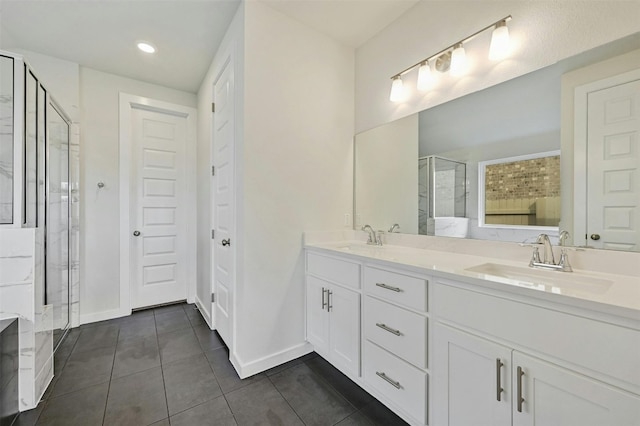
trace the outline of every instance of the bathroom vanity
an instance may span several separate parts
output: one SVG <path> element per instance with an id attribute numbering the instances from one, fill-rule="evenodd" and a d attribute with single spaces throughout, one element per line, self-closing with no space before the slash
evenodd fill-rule
<path id="1" fill-rule="evenodd" d="M 305 245 L 307 299 L 307 339 L 319 354 L 412 425 L 550 425 L 554 424 L 607 425 L 640 425 L 640 286 L 636 267 L 626 276 L 574 268 L 574 272 L 544 271 L 528 268 L 526 253 L 520 261 L 513 259 L 529 249 L 506 243 L 491 243 L 511 246 L 512 255 L 498 259 L 456 250 L 446 238 L 426 237 L 412 247 L 395 245 L 373 246 L 354 240 L 329 241 L 307 237 Z M 589 260 L 577 258 L 590 254 L 572 252 L 578 266 Z"/>

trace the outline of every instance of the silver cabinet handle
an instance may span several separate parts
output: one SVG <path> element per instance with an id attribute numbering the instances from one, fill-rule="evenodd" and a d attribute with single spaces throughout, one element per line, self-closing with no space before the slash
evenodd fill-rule
<path id="1" fill-rule="evenodd" d="M 501 401 L 501 395 L 504 390 L 501 385 L 501 369 L 504 365 L 500 359 L 501 358 L 497 358 L 496 361 L 496 393 L 497 401 Z"/>
<path id="2" fill-rule="evenodd" d="M 388 383 L 395 387 L 397 389 L 401 389 L 401 386 L 399 382 L 397 381 L 395 381 L 388 377 L 384 372 L 380 372 L 376 371 L 376 375 L 377 375 Z"/>
<path id="3" fill-rule="evenodd" d="M 333 292 L 329 290 L 327 290 L 327 303 L 328 303 L 327 307 L 327 311 L 330 312 L 333 307 L 332 304 L 332 298 Z"/>
<path id="4" fill-rule="evenodd" d="M 403 334 L 398 330 L 394 329 L 387 326 L 383 323 L 376 323 L 376 326 L 384 330 L 397 336 L 401 336 Z"/>
<path id="5" fill-rule="evenodd" d="M 376 283 L 376 286 L 389 290 L 396 292 L 402 292 L 402 289 L 397 287 L 390 286 L 386 284 L 382 283 Z"/>
<path id="6" fill-rule="evenodd" d="M 221 243 L 222 243 L 222 246 L 229 246 L 231 245 L 230 238 L 228 239 L 223 239 Z"/>
<path id="7" fill-rule="evenodd" d="M 325 300 L 325 292 L 327 291 L 323 286 L 322 289 L 322 310 L 324 310 L 327 305 L 327 302 Z"/>
<path id="8" fill-rule="evenodd" d="M 137 236 L 136 237 L 141 235 L 141 232 L 137 230 L 136 229 L 133 233 L 133 236 Z"/>
<path id="9" fill-rule="evenodd" d="M 517 368 L 517 411 L 521 413 L 522 413 L 522 405 L 525 401 L 525 400 L 522 396 L 522 378 L 525 374 L 523 370 L 519 365 Z"/>

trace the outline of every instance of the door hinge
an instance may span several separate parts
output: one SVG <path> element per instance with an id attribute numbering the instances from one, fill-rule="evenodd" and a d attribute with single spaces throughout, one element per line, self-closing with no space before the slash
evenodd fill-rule
<path id="1" fill-rule="evenodd" d="M 215 237 L 215 231 L 213 228 L 211 231 L 211 239 L 214 239 Z"/>
<path id="2" fill-rule="evenodd" d="M 215 293 L 212 293 L 211 296 L 211 302 L 214 303 L 215 303 Z"/>
<path id="3" fill-rule="evenodd" d="M 212 112 L 215 112 L 215 103 L 212 103 Z"/>
<path id="4" fill-rule="evenodd" d="M 211 169 L 212 176 L 215 176 L 215 166 L 212 166 Z"/>

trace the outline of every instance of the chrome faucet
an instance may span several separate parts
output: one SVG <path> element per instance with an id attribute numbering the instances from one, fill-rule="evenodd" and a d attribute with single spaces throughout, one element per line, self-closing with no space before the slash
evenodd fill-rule
<path id="1" fill-rule="evenodd" d="M 389 231 L 387 232 L 392 233 L 397 229 L 399 230 L 400 228 L 399 224 L 395 223 L 389 230 Z"/>
<path id="2" fill-rule="evenodd" d="M 377 236 L 375 232 L 371 226 L 367 224 L 362 227 L 362 231 L 364 231 L 368 232 L 368 237 L 367 244 L 370 245 L 382 245 L 381 241 Z"/>
<path id="3" fill-rule="evenodd" d="M 566 272 L 571 272 L 572 270 L 568 258 L 567 252 L 564 246 L 566 239 L 570 237 L 569 233 L 566 231 L 561 231 L 559 238 L 559 244 L 561 247 L 561 254 L 559 262 L 556 265 L 555 261 L 553 249 L 548 235 L 544 234 L 540 234 L 537 238 L 529 265 L 531 267 L 549 269 Z M 539 246 L 542 245 L 544 250 L 542 260 L 540 259 Z"/>

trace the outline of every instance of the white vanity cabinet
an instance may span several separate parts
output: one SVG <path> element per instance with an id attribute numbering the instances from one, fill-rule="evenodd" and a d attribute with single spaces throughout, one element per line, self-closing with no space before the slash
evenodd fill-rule
<path id="1" fill-rule="evenodd" d="M 640 371 L 637 366 L 640 338 L 639 331 L 591 319 L 462 289 L 449 282 L 435 285 L 434 297 L 439 301 L 434 306 L 438 318 L 433 329 L 433 424 L 438 425 L 490 425 L 494 426 L 573 425 L 600 425 L 631 426 L 640 424 L 640 396 L 636 395 Z M 539 339 L 546 334 L 546 343 Z"/>
<path id="2" fill-rule="evenodd" d="M 307 253 L 306 296 L 306 318 L 307 340 L 313 345 L 315 350 L 347 375 L 359 377 L 360 373 L 360 318 L 361 314 L 360 305 L 360 264 L 313 253 Z"/>

